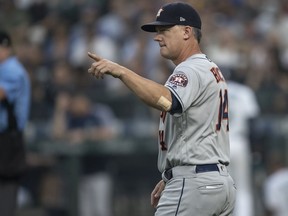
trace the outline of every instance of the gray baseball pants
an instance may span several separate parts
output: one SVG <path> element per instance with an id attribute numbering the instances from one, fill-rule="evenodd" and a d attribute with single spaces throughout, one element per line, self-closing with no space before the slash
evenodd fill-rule
<path id="1" fill-rule="evenodd" d="M 169 180 L 163 175 L 163 180 L 167 182 L 158 204 L 155 214 L 155 216 L 232 216 L 235 203 L 236 189 L 233 180 L 229 174 L 226 166 L 221 164 L 217 164 L 219 171 L 205 171 L 196 173 L 196 166 L 180 166 L 172 168 L 173 177 Z"/>

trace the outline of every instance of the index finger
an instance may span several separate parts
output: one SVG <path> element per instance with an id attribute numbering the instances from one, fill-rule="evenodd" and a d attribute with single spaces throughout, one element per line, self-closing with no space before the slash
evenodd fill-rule
<path id="1" fill-rule="evenodd" d="M 102 58 L 92 53 L 88 52 L 88 56 L 94 60 L 96 61 L 100 61 Z"/>

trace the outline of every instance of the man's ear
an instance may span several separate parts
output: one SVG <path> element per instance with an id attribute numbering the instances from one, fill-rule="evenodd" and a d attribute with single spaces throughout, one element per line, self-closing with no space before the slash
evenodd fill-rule
<path id="1" fill-rule="evenodd" d="M 193 36 L 193 31 L 192 27 L 188 26 L 185 26 L 184 29 L 184 39 L 186 39 L 186 40 Z"/>

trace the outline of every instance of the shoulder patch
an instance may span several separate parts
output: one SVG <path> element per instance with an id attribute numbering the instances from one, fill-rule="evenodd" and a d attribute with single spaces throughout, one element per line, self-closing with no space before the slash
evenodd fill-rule
<path id="1" fill-rule="evenodd" d="M 177 86 L 186 87 L 188 83 L 188 79 L 186 75 L 184 73 L 182 74 L 175 74 L 170 77 L 169 82 L 170 83 Z"/>

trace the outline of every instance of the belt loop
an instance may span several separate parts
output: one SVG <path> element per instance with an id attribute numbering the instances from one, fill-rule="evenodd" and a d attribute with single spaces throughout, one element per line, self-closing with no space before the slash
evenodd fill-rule
<path id="1" fill-rule="evenodd" d="M 173 172 L 171 167 L 170 169 L 166 169 L 162 174 L 162 178 L 165 183 L 171 179 L 173 178 Z"/>
<path id="2" fill-rule="evenodd" d="M 228 174 L 228 170 L 226 166 L 222 164 L 217 164 L 219 171 L 220 175 L 227 176 Z"/>
<path id="3" fill-rule="evenodd" d="M 167 183 L 169 179 L 166 178 L 165 174 L 166 170 L 165 169 L 163 173 L 162 171 L 162 180 L 166 183 Z"/>

